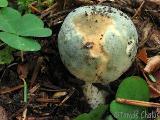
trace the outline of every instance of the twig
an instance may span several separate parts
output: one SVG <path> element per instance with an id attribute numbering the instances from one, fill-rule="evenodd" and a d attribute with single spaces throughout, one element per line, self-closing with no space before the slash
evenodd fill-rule
<path id="1" fill-rule="evenodd" d="M 67 90 L 65 89 L 59 89 L 53 90 L 53 89 L 41 88 L 42 91 L 53 92 L 62 92 Z"/>
<path id="2" fill-rule="evenodd" d="M 42 62 L 43 62 L 43 57 L 39 57 L 37 61 L 37 63 L 32 75 L 30 87 L 31 89 L 35 83 L 35 81 L 40 70 Z"/>
<path id="3" fill-rule="evenodd" d="M 137 10 L 132 18 L 133 20 L 136 16 L 137 18 L 137 15 L 140 13 L 143 6 L 145 2 L 146 1 L 142 1 L 141 5 L 140 6 Z"/>
<path id="4" fill-rule="evenodd" d="M 36 100 L 37 102 L 50 103 L 59 103 L 60 101 L 61 100 L 55 99 L 49 99 L 41 98 L 37 98 Z"/>
<path id="5" fill-rule="evenodd" d="M 124 104 L 132 105 L 136 106 L 149 107 L 160 107 L 160 103 L 148 102 L 136 100 L 131 100 L 120 98 L 116 98 L 116 102 L 118 102 Z"/>
<path id="6" fill-rule="evenodd" d="M 63 99 L 59 105 L 60 106 L 64 104 L 64 102 L 68 100 L 72 95 L 75 91 L 75 88 L 73 88 L 71 92 Z"/>
<path id="7" fill-rule="evenodd" d="M 23 89 L 23 85 L 19 85 L 11 88 L 0 89 L 0 94 L 12 93 L 11 92 L 21 89 L 22 87 Z"/>
<path id="8" fill-rule="evenodd" d="M 41 87 L 39 86 L 41 85 L 37 84 L 33 87 L 31 87 L 33 88 L 29 90 L 29 93 L 32 94 L 38 89 Z"/>
<path id="9" fill-rule="evenodd" d="M 54 4 L 50 7 L 43 11 L 42 10 L 41 17 L 40 16 L 41 20 L 43 18 L 49 14 L 52 9 L 52 11 L 53 13 L 53 9 L 57 7 L 59 5 L 56 3 Z"/>
<path id="10" fill-rule="evenodd" d="M 52 14 L 49 16 L 48 17 L 48 18 L 52 18 L 56 17 L 60 15 L 66 14 L 72 11 L 72 9 L 68 9 L 70 10 L 65 10 L 58 12 L 54 14 Z"/>
<path id="11" fill-rule="evenodd" d="M 41 14 L 41 11 L 37 9 L 37 8 L 30 4 L 29 6 L 28 4 L 28 8 L 29 8 L 33 11 L 38 13 Z"/>

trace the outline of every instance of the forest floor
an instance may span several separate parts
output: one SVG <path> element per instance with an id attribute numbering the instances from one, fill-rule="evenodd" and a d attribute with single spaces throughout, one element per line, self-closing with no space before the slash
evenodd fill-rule
<path id="1" fill-rule="evenodd" d="M 106 103 L 110 103 L 114 98 L 117 88 L 123 78 L 133 75 L 137 75 L 142 77 L 146 79 L 143 74 L 142 70 L 145 65 L 144 60 L 146 63 L 146 57 L 148 58 L 157 55 L 160 50 L 160 33 L 159 29 L 160 25 L 160 0 L 150 0 L 146 1 L 140 0 L 92 0 L 57 0 L 53 3 L 47 8 L 42 10 L 38 10 L 36 2 L 29 4 L 29 10 L 33 13 L 39 16 L 45 23 L 45 24 L 51 28 L 53 33 L 51 37 L 47 38 L 39 38 L 39 42 L 41 43 L 42 49 L 37 52 L 24 52 L 24 60 L 22 63 L 20 58 L 22 54 L 18 51 L 13 52 L 14 60 L 11 64 L 7 65 L 0 65 L 0 104 L 5 110 L 7 114 L 7 118 L 13 120 L 20 120 L 25 111 L 27 107 L 27 120 L 70 120 L 74 118 L 82 113 L 91 111 L 91 109 L 86 100 L 83 94 L 82 90 L 82 86 L 84 82 L 76 78 L 72 75 L 69 72 L 65 67 L 62 62 L 58 50 L 57 41 L 57 37 L 61 26 L 65 18 L 69 12 L 76 8 L 80 6 L 97 4 L 106 5 L 112 6 L 121 10 L 131 17 L 137 29 L 139 36 L 139 52 L 141 52 L 141 55 L 137 57 L 135 61 L 128 71 L 121 76 L 118 80 L 109 84 L 112 92 L 107 98 Z M 23 101 L 23 81 L 19 79 L 20 74 L 26 76 L 26 81 L 28 86 L 29 94 L 28 102 L 26 105 Z M 152 101 L 156 102 L 160 102 L 159 96 L 158 96 L 152 98 Z M 4 115 L 4 111 L 0 110 L 0 115 Z M 16 4 L 16 1 L 11 4 Z"/>

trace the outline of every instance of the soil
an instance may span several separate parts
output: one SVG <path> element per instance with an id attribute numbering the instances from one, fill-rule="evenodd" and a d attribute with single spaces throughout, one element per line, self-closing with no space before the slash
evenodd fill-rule
<path id="1" fill-rule="evenodd" d="M 21 61 L 21 53 L 18 51 L 13 52 L 14 60 L 11 64 L 7 65 L 0 65 L 0 104 L 6 111 L 9 120 L 20 120 L 26 108 L 27 108 L 27 116 L 28 120 L 70 120 L 82 113 L 89 112 L 91 109 L 86 100 L 83 94 L 82 89 L 82 85 L 85 83 L 72 75 L 68 71 L 63 64 L 60 58 L 57 45 L 57 36 L 62 23 L 67 14 L 72 10 L 77 7 L 85 5 L 98 4 L 109 5 L 120 9 L 131 17 L 135 24 L 137 28 L 139 35 L 139 49 L 143 48 L 147 49 L 148 56 L 153 56 L 157 54 L 160 50 L 160 38 L 158 43 L 155 39 L 150 37 L 154 34 L 159 36 L 160 18 L 159 14 L 150 9 L 158 10 L 160 8 L 159 1 L 147 3 L 141 8 L 142 2 L 132 2 L 129 0 L 122 0 L 114 2 L 107 0 L 102 1 L 80 0 L 64 0 L 64 3 L 57 0 L 52 6 L 48 7 L 48 9 L 40 14 L 36 12 L 31 9 L 31 11 L 40 16 L 47 26 L 49 26 L 53 31 L 52 37 L 46 38 L 39 38 L 39 42 L 41 43 L 42 49 L 37 52 L 24 52 L 24 62 Z M 144 64 L 137 59 L 136 59 L 130 69 L 126 72 L 116 81 L 111 83 L 107 86 L 96 84 L 100 89 L 108 90 L 110 91 L 110 95 L 106 97 L 106 103 L 110 103 L 114 98 L 117 88 L 123 78 L 133 75 L 137 75 L 143 77 L 139 64 L 141 64 L 144 68 Z M 23 102 L 23 80 L 19 79 L 23 77 L 27 83 L 29 92 L 28 102 L 26 103 Z M 157 103 L 160 99 L 159 98 L 156 98 L 151 100 Z M 151 23 L 152 27 L 146 30 L 146 26 Z M 148 34 L 144 34 L 144 28 Z"/>

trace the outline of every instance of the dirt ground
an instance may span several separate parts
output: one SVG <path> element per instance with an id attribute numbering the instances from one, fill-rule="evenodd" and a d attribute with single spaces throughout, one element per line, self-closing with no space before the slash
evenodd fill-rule
<path id="1" fill-rule="evenodd" d="M 27 116 L 28 120 L 71 120 L 80 114 L 91 110 L 84 96 L 81 88 L 84 82 L 76 78 L 72 75 L 68 71 L 63 64 L 60 58 L 57 45 L 57 36 L 64 19 L 70 11 L 80 6 L 97 4 L 106 5 L 112 6 L 121 10 L 131 17 L 138 31 L 139 37 L 139 51 L 144 47 L 149 57 L 157 55 L 160 50 L 160 33 L 159 29 L 160 25 L 160 0 L 150 0 L 146 1 L 140 0 L 139 1 L 135 0 L 77 0 L 56 0 L 51 6 L 39 13 L 31 8 L 30 7 L 31 11 L 38 15 L 45 22 L 46 26 L 48 26 L 52 29 L 53 33 L 51 37 L 47 38 L 39 38 L 39 42 L 41 43 L 42 49 L 37 52 L 24 52 L 24 60 L 22 63 L 20 58 L 22 54 L 18 51 L 13 52 L 14 60 L 11 64 L 7 65 L 0 65 L 0 105 L 6 110 L 8 119 L 13 120 L 20 120 L 22 115 L 27 107 Z M 117 88 L 121 80 L 127 76 L 136 75 L 144 77 L 141 71 L 142 68 L 140 66 L 144 67 L 145 65 L 137 58 L 129 70 L 125 73 L 116 81 L 111 83 L 107 87 L 99 85 L 100 89 L 108 90 L 112 91 L 110 95 L 106 97 L 106 103 L 110 103 L 114 98 Z M 22 75 L 25 76 L 29 91 L 29 97 L 27 105 L 23 101 L 23 81 L 18 78 Z M 157 98 L 150 99 L 155 102 L 159 102 L 159 97 Z"/>

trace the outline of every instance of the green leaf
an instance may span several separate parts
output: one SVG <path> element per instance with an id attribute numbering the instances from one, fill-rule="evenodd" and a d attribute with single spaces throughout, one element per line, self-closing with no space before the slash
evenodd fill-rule
<path id="1" fill-rule="evenodd" d="M 27 14 L 23 16 L 21 20 L 20 26 L 21 28 L 17 30 L 19 31 L 16 31 L 19 33 L 16 33 L 22 36 L 27 36 L 42 37 L 46 37 L 51 35 L 52 33 L 52 31 L 51 30 L 47 28 L 43 28 L 44 26 L 44 25 L 41 19 L 40 19 L 36 16 L 32 14 Z M 21 27 L 22 28 L 24 29 L 22 31 Z"/>
<path id="2" fill-rule="evenodd" d="M 9 47 L 10 46 L 5 47 L 4 49 L 0 50 L 0 64 L 10 64 L 14 59 L 11 53 L 13 53 L 11 52 L 15 50 L 14 49 Z"/>
<path id="3" fill-rule="evenodd" d="M 19 23 L 21 18 L 21 16 L 19 12 L 9 7 L 7 7 L 0 10 L 0 30 L 7 32 L 16 34 L 16 28 L 19 27 Z"/>
<path id="4" fill-rule="evenodd" d="M 93 110 L 89 113 L 87 114 L 88 113 L 84 113 L 80 115 L 76 118 L 73 120 L 100 120 L 103 114 L 107 108 L 107 105 L 99 105 L 98 107 Z"/>
<path id="5" fill-rule="evenodd" d="M 119 87 L 117 91 L 116 98 L 121 98 L 133 100 L 149 101 L 149 96 L 150 98 L 149 91 L 146 81 L 141 78 L 136 76 L 131 76 L 133 77 L 129 77 L 123 80 Z M 114 116 L 116 118 L 119 120 L 145 120 L 147 119 L 145 115 L 146 111 L 147 113 L 147 108 L 143 107 L 129 105 L 117 103 L 116 101 L 113 101 L 110 106 L 110 110 L 111 112 Z"/>
<path id="6" fill-rule="evenodd" d="M 41 47 L 39 43 L 34 40 L 30 38 L 20 37 L 16 35 L 5 32 L 0 32 L 0 39 L 7 44 L 12 47 L 23 51 L 36 51 L 40 50 Z"/>
<path id="7" fill-rule="evenodd" d="M 8 1 L 6 0 L 0 0 L 0 7 L 4 7 L 8 6 Z"/>
<path id="8" fill-rule="evenodd" d="M 52 31 L 48 28 L 44 28 L 44 26 L 43 21 L 36 16 L 32 14 L 26 14 L 23 16 L 21 16 L 19 12 L 17 10 L 7 7 L 6 8 L 2 8 L 0 16 L 0 30 L 11 33 L 13 33 L 20 36 L 24 36 L 41 37 L 46 37 L 51 35 L 52 33 Z"/>
<path id="9" fill-rule="evenodd" d="M 114 120 L 114 118 L 110 115 L 106 117 L 105 120 Z"/>
<path id="10" fill-rule="evenodd" d="M 91 120 L 99 120 L 102 116 L 107 108 L 107 105 L 100 105 L 95 109 L 93 110 L 89 113 L 90 117 Z"/>
<path id="11" fill-rule="evenodd" d="M 80 115 L 75 119 L 73 120 L 91 120 L 90 115 L 86 113 L 84 113 Z"/>
<path id="12" fill-rule="evenodd" d="M 37 42 L 30 38 L 26 38 L 29 37 L 47 37 L 51 35 L 52 33 L 52 31 L 48 28 L 44 28 L 44 24 L 43 21 L 36 16 L 32 14 L 26 14 L 23 16 L 16 10 L 9 7 L 5 7 L 7 8 L 2 8 L 0 11 L 0 30 L 4 32 L 0 32 L 0 36 L 1 40 L 10 46 L 16 49 L 24 51 L 35 51 L 40 50 L 40 46 Z"/>

